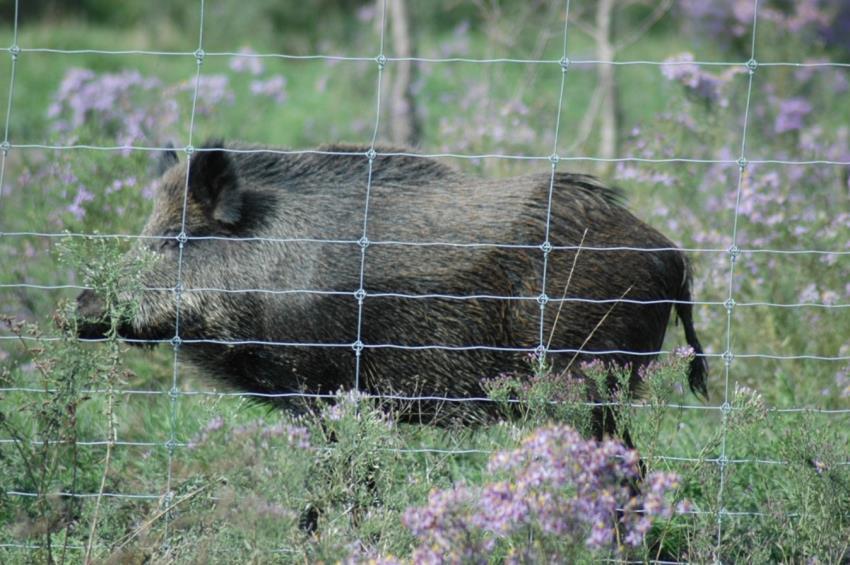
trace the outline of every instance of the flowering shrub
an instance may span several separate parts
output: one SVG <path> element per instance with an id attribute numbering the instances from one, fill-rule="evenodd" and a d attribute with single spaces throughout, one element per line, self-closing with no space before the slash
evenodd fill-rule
<path id="1" fill-rule="evenodd" d="M 247 73 L 251 75 L 256 76 L 263 74 L 265 67 L 261 58 L 251 55 L 256 55 L 255 51 L 248 47 L 244 47 L 239 50 L 239 55 L 231 57 L 229 63 L 229 68 L 235 72 L 240 73 Z"/>
<path id="2" fill-rule="evenodd" d="M 689 95 L 708 104 L 714 103 L 721 107 L 729 106 L 728 91 L 728 86 L 732 77 L 737 74 L 744 73 L 744 69 L 735 66 L 717 74 L 706 71 L 694 62 L 694 54 L 687 52 L 683 53 L 666 59 L 665 64 L 661 66 L 662 73 L 667 79 L 678 82 L 683 85 Z"/>
<path id="3" fill-rule="evenodd" d="M 780 0 L 768 0 L 759 3 L 759 19 L 784 32 L 795 33 L 810 31 L 828 34 L 835 22 L 835 17 L 842 8 L 841 0 L 798 0 L 794 2 L 787 2 Z M 730 32 L 738 38 L 749 36 L 752 26 L 755 4 L 752 0 L 717 0 L 710 2 L 698 0 L 682 0 L 679 7 L 689 24 L 712 36 L 725 36 Z"/>
<path id="4" fill-rule="evenodd" d="M 133 146 L 156 146 L 185 137 L 183 130 L 193 104 L 196 81 L 194 76 L 169 84 L 154 76 L 146 76 L 135 70 L 99 73 L 89 69 L 73 67 L 68 69 L 53 96 L 47 112 L 50 130 L 59 144 L 100 144 L 122 146 L 120 154 L 127 159 L 117 161 L 111 154 L 73 154 L 66 151 L 59 152 L 55 158 L 45 162 L 42 155 L 28 153 L 20 175 L 12 185 L 15 190 L 38 190 L 50 199 L 59 198 L 64 204 L 45 213 L 55 229 L 72 227 L 74 231 L 95 229 L 110 233 L 117 233 L 127 211 L 140 218 L 137 212 L 153 195 L 153 183 L 139 184 L 138 173 L 149 167 L 150 154 L 131 151 Z M 246 73 L 252 77 L 246 92 L 260 102 L 283 104 L 286 100 L 286 78 L 279 73 L 266 77 L 262 59 L 249 56 L 255 52 L 246 48 L 230 59 L 229 69 L 237 74 Z M 202 73 L 197 80 L 197 98 L 194 102 L 195 115 L 203 117 L 210 116 L 218 109 L 236 103 L 236 94 L 229 73 Z M 107 187 L 97 186 L 109 178 Z M 128 171 L 125 177 L 120 177 L 122 168 Z"/>
<path id="5" fill-rule="evenodd" d="M 273 100 L 279 104 L 283 103 L 286 99 L 285 87 L 286 85 L 286 79 L 281 75 L 277 74 L 265 80 L 253 80 L 250 87 L 252 93 L 259 96 L 265 96 Z"/>
<path id="6" fill-rule="evenodd" d="M 642 493 L 635 494 L 630 487 L 639 477 L 637 453 L 614 441 L 599 442 L 583 439 L 579 433 L 567 426 L 546 426 L 537 430 L 523 441 L 519 449 L 499 452 L 491 457 L 488 470 L 492 480 L 480 487 L 459 484 L 450 489 L 432 492 L 426 506 L 408 509 L 402 521 L 418 540 L 410 561 L 416 563 L 487 563 L 494 551 L 505 556 L 507 562 L 552 562 L 576 557 L 586 553 L 622 555 L 645 542 L 654 519 L 670 519 L 676 510 L 686 510 L 684 505 L 675 506 L 668 498 L 679 486 L 677 475 L 669 473 L 652 473 L 646 479 Z"/>
<path id="7" fill-rule="evenodd" d="M 245 441 L 249 439 L 253 439 L 258 442 L 258 447 L 269 449 L 269 440 L 273 438 L 285 438 L 288 447 L 297 449 L 306 450 L 311 448 L 310 433 L 306 427 L 280 422 L 268 426 L 263 421 L 255 421 L 246 424 L 234 426 L 228 430 L 225 439 L 229 441 Z M 217 432 L 224 429 L 224 420 L 222 416 L 216 416 L 210 419 L 198 435 L 189 442 L 189 446 L 194 449 L 207 442 Z"/>
<path id="8" fill-rule="evenodd" d="M 821 308 L 850 302 L 850 264 L 840 259 L 850 248 L 844 233 L 850 217 L 850 178 L 847 167 L 839 164 L 850 161 L 850 128 L 839 121 L 830 126 L 828 109 L 849 90 L 846 69 L 823 67 L 758 67 L 754 70 L 751 95 L 747 97 L 748 69 L 742 64 L 730 67 L 702 66 L 696 61 L 706 55 L 686 52 L 669 57 L 660 69 L 670 101 L 654 121 L 636 124 L 623 142 L 622 154 L 646 159 L 687 158 L 718 160 L 728 163 L 656 165 L 628 162 L 617 163 L 615 175 L 638 193 L 642 184 L 652 199 L 645 201 L 651 223 L 661 226 L 687 247 L 722 250 L 691 255 L 695 274 L 694 294 L 704 300 L 726 300 L 727 289 L 716 283 L 729 277 L 729 257 L 724 251 L 732 245 L 732 218 L 738 218 L 734 244 L 745 251 L 737 262 L 732 290 L 736 301 L 812 305 L 786 310 L 735 309 L 736 327 L 781 328 L 781 337 L 763 334 L 736 347 L 764 353 L 846 355 L 847 346 L 833 337 L 849 326 L 839 311 Z M 802 44 L 827 22 L 823 15 L 835 13 L 835 2 L 805 2 L 788 4 L 786 10 L 769 1 L 758 14 L 766 23 L 755 55 L 780 59 L 783 52 L 758 48 L 781 29 L 789 35 L 779 44 L 788 48 L 790 60 L 813 63 L 839 59 Z M 682 8 L 723 14 L 752 29 L 752 2 L 683 3 Z M 727 314 L 720 308 L 701 308 L 695 319 L 704 336 L 720 325 Z M 761 375 L 781 369 L 758 360 L 736 368 L 736 376 L 753 385 Z M 842 388 L 828 367 L 817 367 L 817 389 L 828 392 Z M 742 156 L 744 117 L 749 102 L 744 156 L 748 161 L 742 171 L 735 162 Z M 726 345 L 709 337 L 706 351 L 715 352 Z M 694 12 L 687 21 L 709 26 L 712 17 L 698 18 Z M 813 250 L 820 252 L 783 255 L 779 252 Z M 832 331 L 822 332 L 827 319 Z M 748 44 L 739 53 L 748 57 Z M 795 399 L 796 405 L 811 400 Z"/>
<path id="9" fill-rule="evenodd" d="M 163 87 L 161 80 L 154 77 L 145 77 L 135 70 L 99 74 L 88 69 L 70 68 L 63 79 L 48 110 L 48 117 L 53 121 L 52 129 L 60 134 L 64 142 L 73 143 L 78 139 L 79 130 L 84 129 L 115 140 L 116 145 L 131 145 L 145 141 L 152 141 L 151 136 L 169 130 L 178 120 L 177 103 L 172 99 L 159 99 L 153 94 Z"/>

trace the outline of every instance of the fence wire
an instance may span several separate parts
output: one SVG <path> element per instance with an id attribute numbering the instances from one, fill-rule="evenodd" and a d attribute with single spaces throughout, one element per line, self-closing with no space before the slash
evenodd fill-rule
<path id="1" fill-rule="evenodd" d="M 725 349 L 723 354 L 724 370 L 724 400 L 722 406 L 722 423 L 721 454 L 717 461 L 720 475 L 717 497 L 717 532 L 715 561 L 720 561 L 719 554 L 722 542 L 723 520 L 725 518 L 724 495 L 728 459 L 727 454 L 728 424 L 731 405 L 730 388 L 730 368 L 735 355 L 732 348 L 733 330 L 733 315 L 736 304 L 734 297 L 735 268 L 739 253 L 737 241 L 740 205 L 747 162 L 746 155 L 746 143 L 754 76 L 758 65 L 755 58 L 756 36 L 758 13 L 758 0 L 753 0 L 753 20 L 751 32 L 751 57 L 747 64 L 748 79 L 742 131 L 735 205 L 732 223 L 732 236 L 729 251 L 728 298 L 726 302 L 727 315 Z"/>
<path id="2" fill-rule="evenodd" d="M 279 399 L 283 398 L 330 399 L 334 394 L 223 392 L 184 389 L 180 384 L 179 365 L 181 346 L 191 344 L 257 345 L 287 347 L 348 348 L 355 354 L 355 389 L 361 389 L 361 354 L 368 349 L 471 351 L 480 350 L 521 353 L 581 353 L 598 356 L 613 355 L 659 356 L 672 353 L 664 350 L 646 352 L 552 348 L 546 340 L 544 318 L 546 307 L 558 307 L 570 302 L 594 304 L 688 304 L 726 309 L 725 351 L 702 355 L 723 361 L 723 401 L 716 405 L 667 404 L 664 408 L 720 412 L 722 437 L 719 456 L 698 458 L 685 455 L 657 455 L 656 460 L 684 463 L 711 463 L 719 469 L 718 510 L 690 510 L 691 515 L 709 515 L 716 519 L 717 551 L 721 545 L 725 520 L 733 518 L 761 518 L 768 513 L 728 510 L 724 504 L 727 470 L 730 465 L 793 465 L 791 461 L 756 458 L 728 458 L 728 419 L 736 409 L 730 401 L 731 366 L 736 359 L 847 361 L 850 355 L 777 354 L 733 351 L 734 311 L 743 308 L 814 308 L 837 311 L 850 307 L 850 303 L 735 301 L 736 265 L 744 255 L 850 255 L 850 250 L 745 248 L 738 246 L 739 211 L 746 168 L 755 165 L 799 166 L 803 165 L 850 166 L 850 161 L 822 159 L 747 159 L 747 137 L 754 81 L 760 68 L 769 67 L 850 69 L 850 63 L 827 61 L 803 62 L 757 61 L 756 44 L 759 2 L 754 0 L 749 61 L 680 61 L 571 59 L 568 54 L 570 0 L 565 1 L 562 58 L 554 59 L 442 57 L 396 57 L 385 51 L 387 1 L 382 2 L 377 55 L 254 53 L 204 50 L 205 0 L 199 0 L 198 42 L 195 51 L 63 49 L 19 45 L 19 4 L 15 0 L 12 45 L 1 49 L 11 61 L 0 155 L 0 202 L 2 206 L 8 158 L 11 151 L 45 151 L 160 152 L 171 148 L 136 145 L 57 144 L 13 141 L 10 132 L 17 67 L 28 54 L 174 57 L 192 59 L 195 69 L 191 111 L 183 150 L 189 160 L 196 152 L 222 150 L 243 154 L 361 156 L 368 164 L 360 239 L 191 236 L 186 234 L 190 166 L 187 170 L 183 194 L 181 232 L 175 236 L 178 242 L 176 286 L 145 290 L 175 293 L 175 334 L 168 340 L 123 340 L 129 343 L 166 343 L 173 348 L 170 390 L 112 389 L 89 389 L 83 394 L 113 394 L 131 396 L 168 396 L 170 407 L 168 439 L 161 441 L 131 441 L 114 438 L 79 439 L 75 444 L 87 448 L 109 447 L 163 449 L 167 452 L 166 482 L 162 493 L 90 492 L 55 492 L 61 497 L 159 500 L 164 512 L 165 539 L 168 544 L 175 495 L 173 484 L 175 450 L 191 448 L 193 443 L 178 440 L 178 404 L 181 398 L 202 396 Z M 738 159 L 717 159 L 680 156 L 660 158 L 559 155 L 559 140 L 566 79 L 572 67 L 597 65 L 735 67 L 747 70 L 747 86 Z M 203 64 L 210 58 L 241 58 L 343 62 L 372 62 L 376 64 L 375 117 L 367 152 L 328 151 L 319 149 L 232 148 L 192 147 Z M 495 65 L 503 64 L 557 66 L 561 69 L 552 151 L 548 156 L 526 154 L 381 151 L 377 144 L 381 118 L 381 86 L 386 67 L 395 63 Z M 651 248 L 616 246 L 557 246 L 549 241 L 553 189 L 557 168 L 562 162 L 729 165 L 739 168 L 729 248 Z M 461 241 L 385 241 L 369 239 L 369 211 L 374 160 L 379 157 L 406 157 L 469 160 L 496 159 L 550 163 L 551 171 L 548 193 L 543 241 L 525 243 Z M 728 258 L 728 289 L 726 301 L 637 300 L 618 297 L 599 299 L 547 295 L 547 269 L 553 251 L 599 252 L 626 251 L 653 253 L 666 250 L 700 254 L 725 254 Z M 187 339 L 181 335 L 180 302 L 189 293 L 234 293 L 327 295 L 349 297 L 357 302 L 355 341 L 342 343 L 279 342 L 264 340 Z M 235 242 L 294 243 L 349 246 L 360 256 L 359 281 L 357 289 L 245 288 L 183 287 L 183 250 L 188 242 L 207 239 Z M 532 297 L 483 294 L 415 293 L 370 291 L 365 268 L 368 250 L 379 246 L 522 250 L 542 253 L 541 293 Z M 501 347 L 485 344 L 430 344 L 366 343 L 362 342 L 363 302 L 384 299 L 473 301 L 489 300 L 539 302 L 540 319 L 537 347 Z M 0 238 L 66 238 L 165 239 L 138 235 L 4 231 L 0 225 Z M 389 450 L 396 453 L 465 456 L 490 455 L 494 450 L 479 448 L 444 449 L 424 446 Z M 382 395 L 378 398 L 390 401 L 493 402 L 492 398 Z M 0 283 L 0 289 L 55 290 L 87 290 L 83 284 Z M 771 416 L 808 413 L 840 416 L 850 414 L 850 409 L 829 409 L 814 407 L 770 409 Z M 53 390 L 29 387 L 4 387 L 0 393 L 52 394 Z M 2 543 L 0 549 L 39 549 L 39 544 Z M 38 493 L 7 489 L 6 496 L 39 497 Z M 0 341 L 36 339 L 26 336 L 0 335 Z M 65 442 L 35 438 L 31 443 L 40 445 Z M 587 402 L 586 407 L 615 406 L 620 404 Z M 647 409 L 648 404 L 636 402 L 629 407 Z M 46 341 L 59 340 L 58 335 L 37 338 Z M 16 439 L 0 438 L 0 444 L 15 443 Z M 72 546 L 68 549 L 85 550 L 85 545 Z M 835 465 L 848 467 L 850 460 Z"/>

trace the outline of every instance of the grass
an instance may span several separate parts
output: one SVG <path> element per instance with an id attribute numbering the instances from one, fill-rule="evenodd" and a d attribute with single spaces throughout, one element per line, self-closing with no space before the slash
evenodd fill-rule
<path id="1" fill-rule="evenodd" d="M 119 387 L 147 394 L 116 394 L 117 440 L 151 445 L 115 446 L 105 492 L 145 494 L 152 498 L 103 498 L 95 556 L 116 561 L 331 561 L 344 557 L 352 542 L 375 543 L 378 551 L 403 552 L 412 542 L 397 520 L 407 506 L 423 504 L 431 488 L 445 488 L 457 481 L 482 482 L 487 453 L 448 454 L 442 451 L 464 449 L 488 452 L 513 446 L 525 430 L 518 423 L 455 430 L 402 425 L 385 434 L 378 432 L 379 416 L 351 421 L 333 455 L 318 457 L 292 448 L 285 437 L 261 435 L 276 426 L 304 424 L 257 402 L 219 392 L 218 385 L 180 366 L 175 400 L 170 397 L 173 355 L 164 346 L 155 351 L 129 350 L 122 359 L 132 374 Z M 650 408 L 635 409 L 633 431 L 638 448 L 673 458 L 647 459 L 654 468 L 674 470 L 689 478 L 685 493 L 704 514 L 675 519 L 668 544 L 698 562 L 714 558 L 718 506 L 741 515 L 723 515 L 722 559 L 760 561 L 841 555 L 840 534 L 847 531 L 847 500 L 831 493 L 846 492 L 850 413 L 768 412 L 761 421 L 731 428 L 726 438 L 723 499 L 718 501 L 721 411 L 666 407 L 658 428 Z M 368 142 L 374 122 L 376 73 L 373 63 L 267 60 L 267 73 L 287 77 L 287 102 L 281 105 L 252 103 L 247 79 L 234 84 L 235 101 L 197 119 L 193 140 L 219 136 L 299 148 L 337 140 Z M 471 143 L 451 128 L 460 118 L 491 124 L 503 103 L 517 95 L 528 108 L 528 121 L 535 132 L 549 132 L 556 113 L 560 68 L 457 63 L 424 68 L 421 102 L 426 110 L 422 151 L 550 153 L 552 140 L 542 134 L 527 142 L 485 134 Z M 193 77 L 196 62 L 189 56 L 119 56 L 24 53 L 18 63 L 9 135 L 14 144 L 53 141 L 46 112 L 52 96 L 69 66 L 112 72 L 130 68 L 172 84 Z M 137 196 L 128 198 L 131 212 L 123 217 L 91 214 L 77 225 L 55 215 L 68 201 L 51 178 L 25 192 L 15 182 L 25 167 L 37 170 L 59 156 L 48 152 L 26 161 L 20 151 L 9 153 L 0 220 L 4 232 L 73 230 L 131 234 L 139 232 L 150 203 Z M 848 321 L 845 312 L 751 307 L 734 311 L 734 351 L 834 355 L 846 340 Z M 736 359 L 730 370 L 729 387 L 738 382 L 756 387 L 770 407 L 847 409 L 847 401 L 832 387 L 838 364 L 799 360 Z M 194 51 L 194 36 L 174 27 L 119 30 L 72 22 L 63 25 L 25 24 L 20 31 L 20 46 Z M 678 104 L 675 85 L 661 79 L 657 68 L 620 68 L 622 135 L 639 126 L 650 128 L 656 115 Z M 0 273 L 1 283 L 65 284 L 76 279 L 73 271 L 56 263 L 53 239 L 17 236 L 0 242 L 11 267 Z M 767 277 L 763 287 L 742 286 L 739 300 L 795 302 L 802 272 L 826 280 L 841 278 L 813 257 L 781 257 L 781 277 Z M 638 181 L 627 188 L 632 209 L 653 223 L 670 221 L 657 210 L 659 201 L 674 209 L 702 210 L 705 196 L 680 184 L 669 187 Z M 63 461 L 47 491 L 71 490 L 72 478 L 78 492 L 98 492 L 106 446 L 79 445 L 77 467 Z M 33 517 L 31 501 L 18 495 L 0 498 L 1 543 L 41 542 L 45 526 Z M 60 299 L 73 297 L 74 291 L 1 289 L 4 312 L 45 322 Z M 577 66 L 569 71 L 562 112 L 562 144 L 576 130 L 591 100 L 595 76 Z M 71 158 L 110 180 L 144 172 L 150 166 L 146 155 L 96 155 L 74 151 Z M 34 415 L 50 394 L 8 391 L 2 393 L 2 414 L 14 426 L 36 435 Z M 91 394 L 75 413 L 79 441 L 108 438 L 105 394 Z M 95 501 L 48 497 L 55 513 L 73 524 L 70 545 L 84 546 Z M 624 58 L 658 60 L 688 48 L 674 29 L 663 29 L 640 40 Z M 6 387 L 38 387 L 28 354 L 3 340 Z M 694 258 L 704 300 L 726 300 L 728 272 L 711 258 Z M 725 309 L 706 305 L 696 308 L 704 342 L 714 353 L 725 349 Z M 489 175 L 548 170 L 549 164 L 454 160 L 456 165 Z M 34 489 L 21 481 L 22 463 L 9 444 L 1 444 L 3 490 Z M 697 184 L 713 171 L 708 165 L 664 164 L 656 167 Z M 319 516 L 321 536 L 306 536 L 298 523 L 312 504 L 332 509 Z M 710 382 L 711 404 L 718 406 L 726 396 L 722 362 L 715 359 Z M 37 550 L 0 547 L 0 560 L 13 564 L 45 559 Z M 816 93 L 824 124 L 846 122 L 849 112 Z M 334 53 L 374 55 L 374 34 L 367 33 Z M 472 30 L 469 50 L 476 55 L 503 56 L 479 30 Z M 696 147 L 687 130 L 665 131 L 683 146 L 699 152 L 714 145 L 708 133 Z M 450 29 L 422 37 L 421 49 L 426 53 L 453 38 Z M 573 58 L 592 53 L 592 42 L 576 32 L 568 45 Z M 227 58 L 207 57 L 204 73 L 227 73 Z M 377 483 L 384 500 L 370 506 L 361 485 Z M 729 56 L 711 45 L 700 45 L 699 59 L 718 60 Z M 684 225 L 676 237 L 684 246 L 693 247 L 696 227 Z M 730 234 L 731 213 L 707 221 L 717 231 Z M 703 405 L 684 391 L 668 398 L 671 405 Z M 561 47 L 554 34 L 540 57 L 558 59 Z M 277 50 L 274 40 L 260 36 L 252 47 L 261 52 Z M 737 85 L 729 115 L 740 111 L 743 80 Z M 667 349 L 681 342 L 681 328 L 670 326 Z M 211 30 L 212 44 L 226 48 L 224 29 Z M 770 70 L 770 80 L 789 88 L 789 76 Z M 754 126 L 753 152 L 769 142 Z M 469 85 L 487 84 L 485 95 L 469 97 Z M 176 505 L 165 513 L 168 476 Z M 9 60 L 0 57 L 0 81 L 10 73 Z M 187 131 L 174 130 L 177 146 L 187 143 Z M 592 155 L 597 140 L 592 134 L 583 150 Z M 8 44 L 9 28 L 1 29 L 0 44 Z M 825 198 L 818 209 L 830 211 L 832 199 Z M 750 265 L 773 273 L 756 257 Z M 172 438 L 181 445 L 170 452 L 167 443 Z M 225 424 L 209 432 L 218 417 Z M 709 459 L 709 464 L 676 458 Z M 359 516 L 351 506 L 369 508 Z M 73 548 L 71 563 L 83 554 Z M 723 115 L 700 116 L 723 122 Z"/>

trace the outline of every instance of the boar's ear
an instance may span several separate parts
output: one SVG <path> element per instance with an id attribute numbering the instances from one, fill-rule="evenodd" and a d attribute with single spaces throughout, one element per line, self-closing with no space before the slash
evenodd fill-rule
<path id="1" fill-rule="evenodd" d="M 177 164 L 179 160 L 173 144 L 170 142 L 166 144 L 166 150 L 160 153 L 157 165 L 157 173 L 160 177 L 173 166 Z"/>
<path id="2" fill-rule="evenodd" d="M 197 151 L 190 160 L 189 181 L 189 192 L 207 211 L 213 219 L 225 224 L 237 224 L 241 218 L 242 206 L 242 196 L 239 189 L 239 181 L 231 158 L 225 150 L 212 148 L 222 148 L 222 141 L 210 141 L 204 145 L 204 150 Z"/>

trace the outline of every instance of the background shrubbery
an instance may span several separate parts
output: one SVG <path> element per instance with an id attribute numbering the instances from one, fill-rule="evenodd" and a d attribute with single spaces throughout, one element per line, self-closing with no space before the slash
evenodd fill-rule
<path id="1" fill-rule="evenodd" d="M 740 177 L 736 243 L 741 249 L 733 280 L 732 363 L 727 384 L 721 359 L 713 359 L 709 403 L 703 406 L 683 385 L 681 356 L 669 356 L 647 374 L 646 395 L 609 398 L 629 426 L 650 476 L 635 501 L 623 489 L 634 476 L 633 455 L 614 444 L 588 444 L 570 430 L 586 431 L 588 411 L 579 384 L 530 364 L 529 375 L 486 375 L 494 402 L 520 397 L 526 407 L 513 422 L 474 429 L 437 429 L 394 424 L 378 400 L 345 396 L 305 418 L 271 411 L 180 368 L 172 396 L 172 351 L 125 351 L 115 339 L 97 346 L 77 342 L 56 327 L 73 328 L 73 317 L 54 325 L 54 310 L 77 291 L 37 286 L 84 285 L 115 293 L 112 273 L 126 241 L 60 243 L 62 233 L 137 234 L 150 207 L 152 154 L 146 151 L 14 148 L 7 154 L 0 201 L 0 312 L 10 319 L 0 341 L 0 537 L 0 561 L 81 560 L 88 550 L 97 559 L 207 561 L 403 560 L 442 550 L 477 560 L 485 550 L 493 561 L 604 558 L 840 562 L 847 559 L 850 528 L 848 421 L 850 414 L 850 106 L 843 102 L 850 89 L 850 8 L 840 0 L 760 1 L 743 175 L 740 170 L 753 12 L 751 0 L 615 3 L 609 38 L 618 60 L 668 63 L 614 66 L 614 90 L 601 90 L 600 65 L 581 64 L 599 52 L 597 2 L 573 1 L 558 149 L 560 157 L 621 157 L 621 161 L 562 160 L 558 168 L 593 172 L 624 188 L 632 210 L 688 249 L 694 266 L 697 327 L 709 354 L 725 351 L 730 246 Z M 197 2 L 20 1 L 18 45 L 29 48 L 177 51 L 186 55 L 22 52 L 17 60 L 9 139 L 16 145 L 181 146 L 187 144 L 199 23 Z M 212 136 L 301 148 L 334 141 L 369 142 L 375 121 L 375 63 L 370 60 L 250 58 L 252 52 L 375 57 L 381 8 L 373 2 L 326 0 L 318 3 L 207 1 L 203 49 L 242 55 L 207 56 L 202 69 L 193 141 Z M 422 152 L 545 156 L 552 152 L 561 68 L 554 64 L 420 62 L 410 86 Z M 563 52 L 562 2 L 440 2 L 410 2 L 411 35 L 418 56 L 558 60 Z M 475 174 L 490 176 L 549 171 L 548 160 L 446 159 Z M 539 457 L 568 460 L 581 467 L 537 479 Z M 0 45 L 11 46 L 13 2 L 0 0 Z M 0 57 L 0 100 L 4 101 L 11 57 Z M 655 520 L 615 512 L 642 506 Z M 601 134 L 613 122 L 614 147 Z M 612 114 L 599 99 L 615 95 Z M 385 53 L 394 54 L 393 37 L 387 34 Z M 720 404 L 730 402 L 725 428 Z M 673 329 L 667 350 L 681 339 Z"/>

